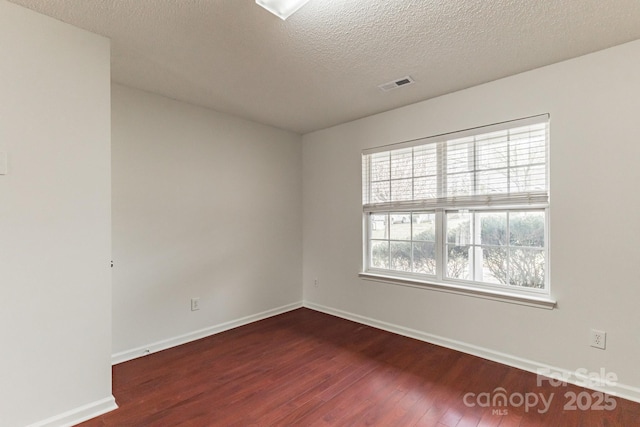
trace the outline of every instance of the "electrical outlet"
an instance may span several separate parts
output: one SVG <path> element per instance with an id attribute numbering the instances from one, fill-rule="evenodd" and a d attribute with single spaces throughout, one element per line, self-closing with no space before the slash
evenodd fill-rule
<path id="1" fill-rule="evenodd" d="M 191 298 L 191 311 L 196 311 L 200 309 L 199 298 L 200 297 L 193 297 L 195 298 Z"/>
<path id="2" fill-rule="evenodd" d="M 314 280 L 314 287 L 318 288 L 319 286 L 319 280 L 320 279 L 316 278 Z"/>
<path id="3" fill-rule="evenodd" d="M 598 330 L 592 329 L 590 335 L 590 346 L 604 350 L 606 347 L 606 332 Z"/>

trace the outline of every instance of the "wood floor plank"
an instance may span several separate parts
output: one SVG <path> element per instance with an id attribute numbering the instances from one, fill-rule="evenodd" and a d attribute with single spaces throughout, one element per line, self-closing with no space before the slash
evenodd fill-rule
<path id="1" fill-rule="evenodd" d="M 187 344 L 114 366 L 113 371 L 113 390 L 119 409 L 81 424 L 82 427 L 185 427 L 236 426 L 348 426 L 531 427 L 556 426 L 607 427 L 640 425 L 640 404 L 615 397 L 616 407 L 613 411 L 565 410 L 565 392 L 579 393 L 585 390 L 569 384 L 558 389 L 547 385 L 538 386 L 535 375 L 500 364 L 306 309 L 299 309 Z M 469 398 L 467 394 L 493 393 L 502 389 L 507 393 L 541 393 L 554 398 L 547 412 L 522 406 L 491 407 Z"/>

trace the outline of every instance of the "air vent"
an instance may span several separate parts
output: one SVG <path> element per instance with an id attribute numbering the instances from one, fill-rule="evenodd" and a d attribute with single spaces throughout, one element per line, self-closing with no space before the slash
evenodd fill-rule
<path id="1" fill-rule="evenodd" d="M 378 86 L 381 90 L 386 92 L 395 89 L 415 83 L 415 82 L 410 76 L 406 76 L 395 80 Z"/>

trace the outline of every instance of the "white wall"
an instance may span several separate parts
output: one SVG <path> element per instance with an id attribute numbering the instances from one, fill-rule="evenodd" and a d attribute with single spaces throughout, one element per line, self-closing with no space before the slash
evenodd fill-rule
<path id="1" fill-rule="evenodd" d="M 301 139 L 298 135 L 115 84 L 112 92 L 113 170 L 113 253 L 115 265 L 113 270 L 114 360 L 118 361 L 142 355 L 147 348 L 152 351 L 217 331 L 229 322 L 301 302 L 302 247 L 302 200 Z M 192 313 L 189 302 L 192 297 L 200 297 L 200 310 Z"/>
<path id="2" fill-rule="evenodd" d="M 303 273 L 305 301 L 324 308 L 413 330 L 470 348 L 476 347 L 494 358 L 511 361 L 523 358 L 538 364 L 548 364 L 572 372 L 581 367 L 593 372 L 603 368 L 618 375 L 621 384 L 640 388 L 640 370 L 637 365 L 640 346 L 638 302 L 640 298 L 636 269 L 640 255 L 640 190 L 640 145 L 638 122 L 640 104 L 640 40 L 596 53 L 304 136 L 303 160 L 304 180 L 304 262 Z M 559 303 L 553 311 L 470 297 L 368 281 L 356 277 L 361 266 L 362 234 L 360 155 L 362 149 L 544 113 L 551 114 L 551 294 Z M 589 328 L 601 329 L 609 333 L 605 352 L 588 346 Z M 319 277 L 320 287 L 314 287 L 313 278 Z M 640 399 L 639 389 L 629 391 Z"/>
<path id="3" fill-rule="evenodd" d="M 20 426 L 67 414 L 67 421 L 112 408 L 110 356 L 111 352 L 110 191 L 110 65 L 108 40 L 0 0 L 0 151 L 8 153 L 9 173 L 0 178 L 0 426 Z"/>

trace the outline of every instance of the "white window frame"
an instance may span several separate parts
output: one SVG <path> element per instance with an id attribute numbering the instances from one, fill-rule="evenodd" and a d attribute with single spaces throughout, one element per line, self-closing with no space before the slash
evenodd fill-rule
<path id="1" fill-rule="evenodd" d="M 549 115 L 545 114 L 437 136 L 364 150 L 363 155 L 363 266 L 360 276 L 364 279 L 466 295 L 549 309 L 555 307 L 556 302 L 551 298 L 550 287 L 549 232 Z M 448 278 L 445 273 L 447 258 L 446 213 L 463 210 L 475 212 L 495 211 L 506 212 L 543 211 L 545 219 L 544 232 L 544 242 L 545 276 L 543 289 Z M 443 194 L 447 173 L 444 169 L 442 150 L 447 141 L 543 123 L 546 125 L 544 174 L 545 174 L 545 191 L 531 190 L 523 193 L 452 197 L 448 194 Z M 377 239 L 372 238 L 370 215 L 387 215 L 386 230 L 390 232 L 391 215 L 408 215 L 411 233 L 410 244 L 413 248 L 413 223 L 412 214 L 435 213 L 435 254 L 436 274 L 415 273 L 393 270 L 389 268 L 376 268 L 371 265 L 372 241 Z M 415 147 L 426 146 L 437 143 L 438 194 L 437 198 L 387 201 L 372 200 L 371 192 L 372 183 L 369 172 L 371 155 Z M 478 158 L 474 151 L 474 165 L 471 174 L 475 189 Z M 514 166 L 507 163 L 508 176 Z M 386 239 L 390 244 L 395 241 L 390 235 Z M 416 179 L 412 169 L 412 180 Z M 392 187 L 392 179 L 390 175 L 389 183 Z M 504 248 L 512 248 L 508 243 Z M 474 242 L 476 247 L 480 244 Z"/>

